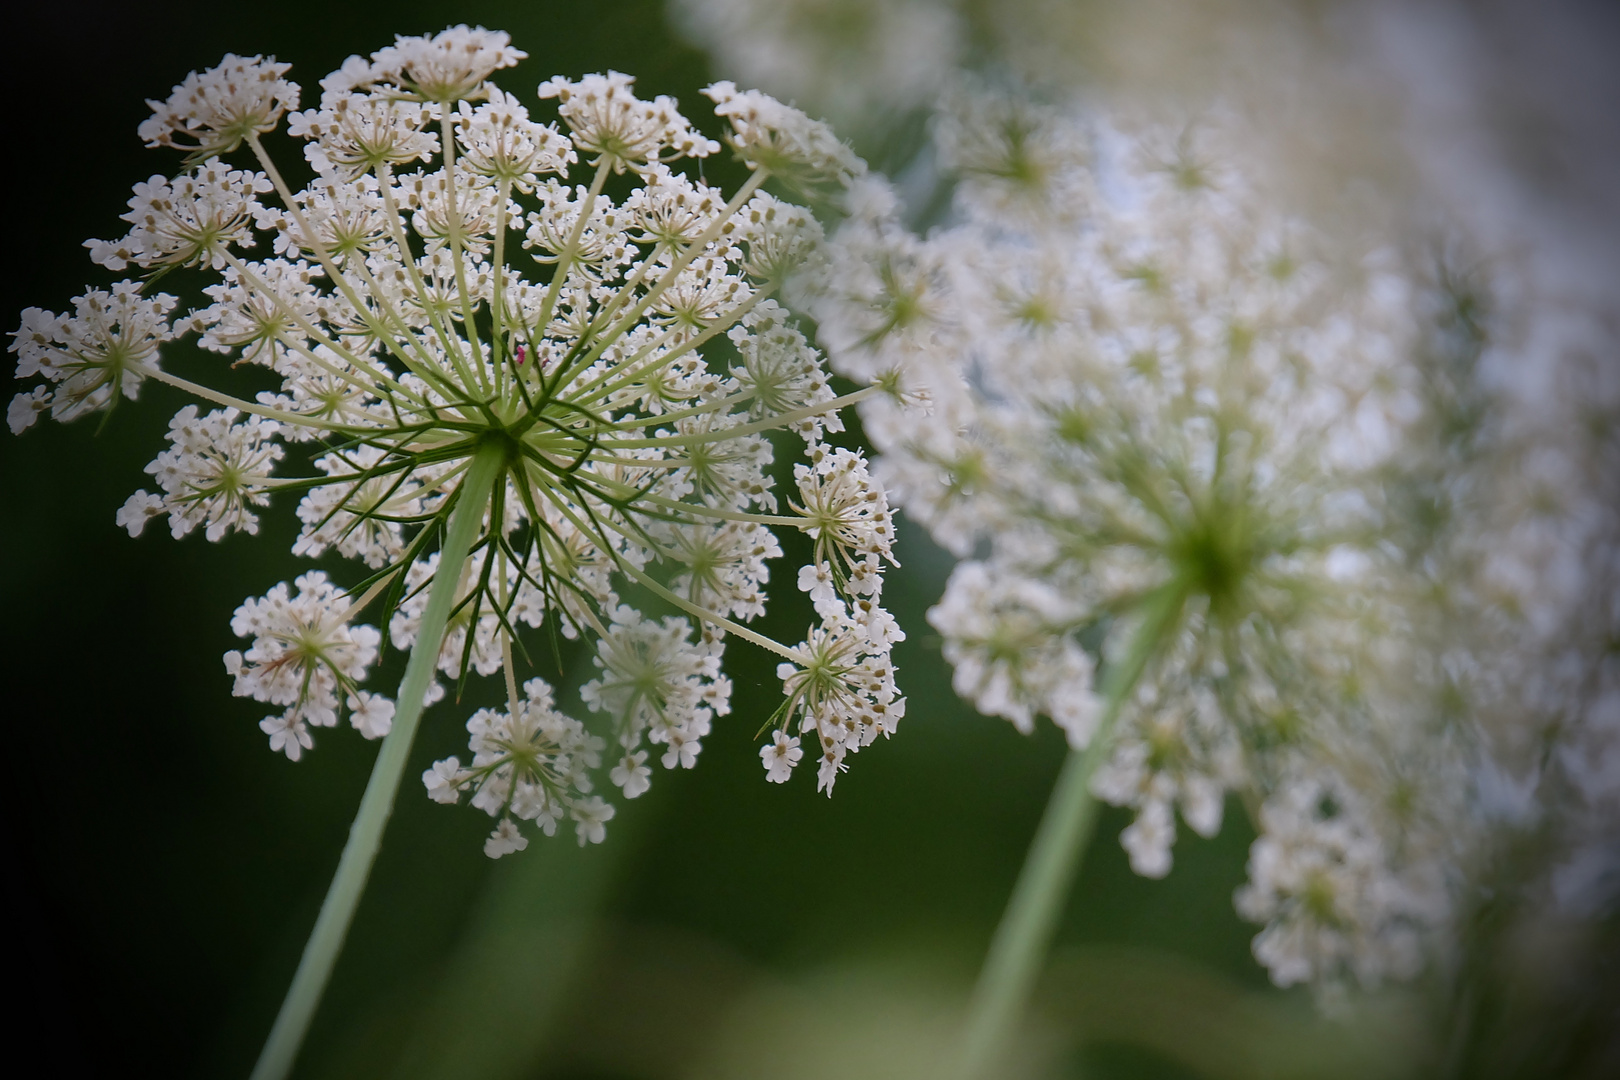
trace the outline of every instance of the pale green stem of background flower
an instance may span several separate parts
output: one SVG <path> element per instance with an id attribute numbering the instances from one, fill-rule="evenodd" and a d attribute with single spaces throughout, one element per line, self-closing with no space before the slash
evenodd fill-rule
<path id="1" fill-rule="evenodd" d="M 992 1075 L 1022 1014 L 1051 943 L 1062 910 L 1092 834 L 1099 807 L 1089 787 L 1092 776 L 1111 750 L 1113 729 L 1122 708 L 1162 641 L 1174 630 L 1187 593 L 1179 578 L 1165 585 L 1142 601 L 1142 620 L 1123 659 L 1107 671 L 1104 713 L 1086 748 L 1069 753 L 999 925 L 971 997 L 958 1064 L 960 1080 L 981 1080 Z"/>
<path id="2" fill-rule="evenodd" d="M 492 442 L 479 448 L 458 491 L 416 643 L 410 655 L 398 696 L 398 709 L 388 735 L 384 738 L 337 869 L 286 996 L 252 1074 L 252 1080 L 281 1080 L 289 1074 L 337 959 L 375 859 L 406 766 L 465 561 L 482 524 L 492 487 L 506 464 L 504 448 Z"/>

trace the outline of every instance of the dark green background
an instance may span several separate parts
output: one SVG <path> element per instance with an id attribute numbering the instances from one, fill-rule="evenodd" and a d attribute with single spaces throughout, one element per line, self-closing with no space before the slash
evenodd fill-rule
<path id="1" fill-rule="evenodd" d="M 717 724 L 693 772 L 656 772 L 651 793 L 621 807 L 604 846 L 580 852 L 567 834 L 494 864 L 479 850 L 490 823 L 480 812 L 430 804 L 413 777 L 432 760 L 465 748 L 464 719 L 494 686 L 429 711 L 385 846 L 302 1061 L 302 1076 L 594 1077 L 677 1074 L 713 1047 L 716 1017 L 786 984 L 824 1008 L 794 1011 L 765 1045 L 789 1057 L 859 1021 L 864 1000 L 955 999 L 973 975 L 1065 752 L 1049 724 L 1033 739 L 961 706 L 924 616 L 950 563 L 902 520 L 903 572 L 892 577 L 887 597 L 912 637 L 895 653 L 910 708 L 897 738 L 859 753 L 831 800 L 817 795 L 809 768 L 782 787 L 765 783 L 753 734 L 778 701 L 773 659 L 738 643 L 727 657 L 736 710 Z M 295 530 L 290 499 L 270 508 L 258 537 L 172 541 L 160 526 L 134 542 L 112 520 L 158 449 L 181 394 L 151 383 L 98 432 L 95 420 L 0 436 L 3 700 L 11 744 L 5 837 L 14 918 L 7 967 L 29 1000 L 17 1037 L 46 1051 L 44 1075 L 245 1076 L 268 1028 L 332 871 L 376 748 L 348 729 L 318 732 L 316 750 L 296 766 L 267 751 L 257 703 L 233 698 L 221 663 L 235 606 L 309 565 L 287 554 Z M 613 68 L 635 74 L 643 94 L 672 93 L 714 134 L 697 89 L 721 73 L 667 30 L 657 3 L 606 4 L 263 4 L 51 5 L 10 24 L 18 106 L 9 111 L 7 328 L 27 305 L 63 310 L 85 284 L 111 281 L 77 246 L 87 236 L 115 236 L 131 182 L 179 167 L 174 155 L 143 150 L 134 134 L 149 99 L 229 51 L 290 59 L 311 104 L 319 77 L 350 55 L 459 20 L 506 29 L 531 58 L 498 81 L 530 99 L 540 79 Z M 1126 819 L 1109 811 L 1060 930 L 1060 947 L 1110 943 L 1178 954 L 1253 990 L 1265 985 L 1230 903 L 1251 834 L 1237 813 L 1215 843 L 1182 834 L 1167 882 L 1131 876 L 1115 838 Z M 1193 1075 L 1115 1044 L 1057 1051 L 1060 1074 L 1090 1060 L 1089 1077 Z M 796 642 L 812 613 L 792 585 L 796 545 L 777 569 L 767 633 Z M 221 362 L 180 346 L 167 364 L 227 379 Z M 1055 997 L 1048 1004 L 1061 1042 L 1082 1019 Z M 386 689 L 402 666 L 394 655 L 373 684 Z M 755 1076 L 781 1071 L 764 1055 Z M 343 582 L 354 570 L 325 562 Z"/>

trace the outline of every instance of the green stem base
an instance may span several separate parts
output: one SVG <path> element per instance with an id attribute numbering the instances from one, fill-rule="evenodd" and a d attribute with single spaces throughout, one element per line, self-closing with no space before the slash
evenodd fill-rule
<path id="1" fill-rule="evenodd" d="M 1185 594 L 1179 583 L 1171 583 L 1143 601 L 1143 618 L 1123 660 L 1107 672 L 1104 713 L 1086 748 L 1069 753 L 999 925 L 969 1003 L 958 1072 L 960 1080 L 979 1080 L 992 1075 L 1025 1008 L 1057 927 L 1058 921 L 1090 840 L 1098 813 L 1097 801 L 1090 791 L 1091 779 L 1112 748 L 1114 728 L 1122 708 L 1160 644 L 1177 622 Z"/>
<path id="2" fill-rule="evenodd" d="M 336 962 L 381 843 L 423 711 L 425 695 L 436 664 L 463 567 L 482 524 L 491 489 L 505 465 L 502 449 L 491 444 L 479 449 L 457 493 L 428 602 L 400 689 L 393 725 L 383 741 L 333 879 L 280 1010 L 251 1075 L 252 1080 L 282 1080 L 290 1073 Z"/>

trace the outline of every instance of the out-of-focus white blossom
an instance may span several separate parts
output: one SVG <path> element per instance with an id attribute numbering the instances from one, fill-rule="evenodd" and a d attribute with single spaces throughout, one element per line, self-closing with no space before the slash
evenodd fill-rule
<path id="1" fill-rule="evenodd" d="M 816 111 L 883 123 L 939 100 L 929 142 L 888 139 L 915 230 L 904 228 L 894 188 L 858 181 L 834 247 L 819 331 L 841 373 L 884 385 L 888 397 L 863 405 L 889 496 L 961 560 L 931 617 L 964 698 L 1023 727 L 1045 712 L 1082 743 L 1091 729 L 1059 711 L 1096 715 L 1089 663 L 1101 639 L 1105 674 L 1167 565 L 1206 563 L 1205 586 L 1246 563 L 1237 595 L 1203 587 L 1131 700 L 1092 791 L 1137 813 L 1120 838 L 1139 873 L 1169 873 L 1177 817 L 1209 836 L 1236 791 L 1260 832 L 1239 906 L 1265 925 L 1255 949 L 1277 980 L 1331 988 L 1404 976 L 1435 955 L 1452 988 L 1481 974 L 1453 951 L 1505 948 L 1503 974 L 1526 965 L 1520 930 L 1564 923 L 1567 943 L 1532 962 L 1574 984 L 1582 937 L 1620 904 L 1620 600 L 1620 397 L 1613 156 L 1602 19 L 1575 6 L 1339 4 L 1325 22 L 1314 5 L 1187 2 L 1120 4 L 672 0 L 671 10 L 719 66 Z M 1453 997 L 1448 1034 L 1492 1029 L 1471 1011 L 1494 996 L 1471 985 Z M 1144 131 L 1141 116 L 1185 115 L 1188 107 L 1231 140 L 1212 147 L 1209 125 Z M 1077 98 L 1136 118 L 1126 135 L 1073 106 Z M 805 567 L 800 587 L 826 603 L 831 567 Z M 1236 527 L 1211 531 L 1160 526 L 1200 516 Z M 951 37 L 958 18 L 974 28 L 971 52 Z M 1223 467 L 1242 484 L 1209 484 Z"/>
<path id="2" fill-rule="evenodd" d="M 933 97 L 948 83 L 955 63 L 964 51 L 964 21 L 953 3 L 931 0 L 671 0 L 671 14 L 684 33 L 715 56 L 720 69 L 839 124 L 858 127 L 884 116 L 931 105 Z"/>
<path id="3" fill-rule="evenodd" d="M 1352 972 L 1364 986 L 1415 975 L 1423 961 L 1422 932 L 1433 919 L 1420 898 L 1389 873 L 1390 854 L 1383 850 L 1384 840 L 1367 827 L 1367 818 L 1354 807 L 1355 793 L 1301 778 L 1268 799 L 1261 814 L 1262 833 L 1250 853 L 1248 883 L 1239 889 L 1235 900 L 1240 914 L 1266 927 L 1254 942 L 1254 952 L 1280 986 L 1323 979 L 1324 974 Z"/>
<path id="4" fill-rule="evenodd" d="M 1447 848 L 1446 821 L 1465 796 L 1455 783 L 1417 794 L 1424 809 L 1398 821 L 1376 815 L 1385 776 L 1358 734 L 1369 727 L 1422 732 L 1402 746 L 1440 746 L 1426 708 L 1444 681 L 1425 657 L 1427 625 L 1406 606 L 1423 584 L 1385 537 L 1397 512 L 1385 496 L 1388 472 L 1405 468 L 1409 429 L 1423 420 L 1419 287 L 1388 246 L 1346 258 L 1308 224 L 1277 212 L 1265 192 L 1234 168 L 1218 127 L 1129 130 L 971 84 L 936 123 L 938 157 L 956 178 L 955 225 L 920 238 L 899 224 L 897 201 L 874 181 L 851 199 L 852 215 L 832 240 L 816 314 L 836 368 L 889 391 L 862 404 L 865 429 L 881 452 L 873 470 L 940 543 L 963 558 L 930 616 L 963 697 L 1029 731 L 1037 714 L 1051 716 L 1078 749 L 1094 738 L 1103 707 L 1092 681 L 1098 640 L 1104 666 L 1128 665 L 1126 646 L 1152 611 L 1172 612 L 1140 679 L 1124 700 L 1092 792 L 1135 813 L 1121 838 L 1138 873 L 1168 874 L 1177 816 L 1205 837 L 1218 831 L 1229 791 L 1262 808 L 1321 773 L 1364 801 L 1340 806 L 1333 828 L 1372 838 L 1344 887 L 1362 922 L 1343 948 L 1326 946 L 1275 885 L 1258 886 L 1242 910 L 1267 925 L 1256 951 L 1280 981 L 1376 981 L 1411 973 L 1409 945 L 1444 922 L 1443 890 L 1423 864 Z M 1419 897 L 1405 908 L 1368 899 L 1387 894 Z"/>
<path id="5" fill-rule="evenodd" d="M 729 713 L 730 682 L 720 672 L 720 643 L 691 642 L 689 625 L 684 619 L 648 620 L 626 605 L 614 610 L 608 631 L 599 641 L 595 662 L 602 675 L 582 686 L 581 695 L 587 706 L 612 718 L 617 742 L 629 753 L 646 737 L 650 742 L 666 746 L 662 761 L 664 768 L 692 767 L 701 748 L 700 740 L 709 733 L 712 717 Z"/>

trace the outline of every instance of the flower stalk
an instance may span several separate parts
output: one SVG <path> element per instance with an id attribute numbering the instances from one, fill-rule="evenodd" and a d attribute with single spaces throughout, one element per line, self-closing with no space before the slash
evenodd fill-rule
<path id="1" fill-rule="evenodd" d="M 1069 752 L 995 935 L 970 1000 L 960 1057 L 960 1080 L 978 1080 L 992 1075 L 1022 1014 L 1051 943 L 1062 909 L 1091 840 L 1099 804 L 1091 789 L 1091 779 L 1112 750 L 1112 734 L 1123 705 L 1164 641 L 1174 633 L 1187 593 L 1181 581 L 1171 581 L 1142 601 L 1141 621 L 1124 657 L 1104 674 L 1105 706 L 1097 728 L 1084 748 Z"/>
<path id="2" fill-rule="evenodd" d="M 282 1006 L 251 1075 L 253 1080 L 280 1080 L 290 1072 L 335 964 L 376 857 L 414 741 L 463 568 L 480 529 L 490 493 L 506 464 L 501 446 L 487 442 L 476 454 L 453 507 L 419 636 L 411 652 L 399 692 L 393 726 L 382 743 L 335 874 Z"/>

